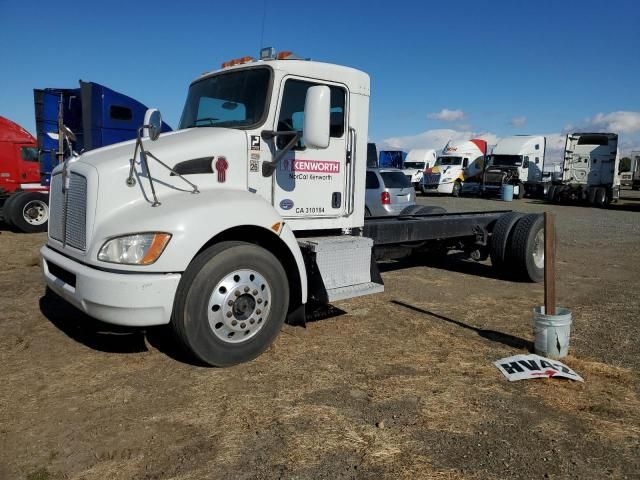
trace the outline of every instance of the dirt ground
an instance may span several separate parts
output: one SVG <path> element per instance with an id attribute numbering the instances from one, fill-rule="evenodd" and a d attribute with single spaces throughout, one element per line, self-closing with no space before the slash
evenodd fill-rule
<path id="1" fill-rule="evenodd" d="M 286 326 L 274 345 L 254 362 L 225 370 L 191 365 L 173 346 L 164 329 L 128 331 L 97 323 L 45 292 L 37 262 L 37 250 L 46 236 L 18 234 L 3 229 L 0 235 L 0 261 L 3 265 L 0 292 L 0 479 L 207 479 L 230 478 L 343 479 L 640 478 L 640 323 L 640 194 L 624 190 L 625 200 L 607 210 L 573 206 L 551 206 L 531 199 L 506 203 L 485 200 L 419 197 L 420 203 L 441 205 L 451 210 L 514 209 L 529 212 L 553 211 L 557 214 L 559 303 L 572 309 L 574 320 L 570 355 L 565 362 L 585 378 L 585 384 L 553 379 L 509 383 L 491 363 L 498 359 L 532 349 L 532 308 L 542 302 L 543 286 L 495 279 L 489 266 L 458 260 L 384 263 L 385 294 L 337 302 L 335 316 L 309 323 L 306 329 Z"/>

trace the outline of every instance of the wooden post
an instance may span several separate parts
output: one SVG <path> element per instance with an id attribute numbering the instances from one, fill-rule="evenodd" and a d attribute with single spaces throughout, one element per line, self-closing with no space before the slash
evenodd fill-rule
<path id="1" fill-rule="evenodd" d="M 555 255 L 555 229 L 554 214 L 549 212 L 544 212 L 544 219 L 544 280 L 545 314 L 550 315 L 556 315 L 556 310 Z"/>

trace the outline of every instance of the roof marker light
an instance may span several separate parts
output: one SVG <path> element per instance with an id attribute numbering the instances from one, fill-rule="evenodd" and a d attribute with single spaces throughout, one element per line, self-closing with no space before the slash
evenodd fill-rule
<path id="1" fill-rule="evenodd" d="M 237 58 L 229 61 L 224 62 L 221 64 L 221 68 L 225 68 L 255 61 L 256 60 L 252 57 L 248 56 L 244 56 L 244 57 Z"/>
<path id="2" fill-rule="evenodd" d="M 291 51 L 282 51 L 278 53 L 276 58 L 279 60 L 287 59 L 293 55 L 293 52 Z"/>

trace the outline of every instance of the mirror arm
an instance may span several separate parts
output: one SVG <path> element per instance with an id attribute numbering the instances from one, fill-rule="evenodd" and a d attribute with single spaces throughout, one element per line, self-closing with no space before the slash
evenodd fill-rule
<path id="1" fill-rule="evenodd" d="M 280 135 L 290 135 L 292 138 L 283 149 L 277 152 L 274 158 L 271 162 L 262 162 L 262 173 L 264 177 L 268 177 L 272 175 L 278 164 L 282 159 L 297 143 L 300 140 L 301 136 L 299 132 L 289 131 L 267 131 L 262 131 L 262 138 L 266 140 L 270 140 Z"/>

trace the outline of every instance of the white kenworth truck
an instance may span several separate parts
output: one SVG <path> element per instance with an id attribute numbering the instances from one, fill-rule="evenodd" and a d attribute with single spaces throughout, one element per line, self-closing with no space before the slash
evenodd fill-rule
<path id="1" fill-rule="evenodd" d="M 326 303 L 384 290 L 375 260 L 398 258 L 419 252 L 461 250 L 477 261 L 491 257 L 496 268 L 525 281 L 541 281 L 544 267 L 542 217 L 503 211 L 449 214 L 436 207 L 411 206 L 398 217 L 364 218 L 365 182 L 370 84 L 368 74 L 348 67 L 291 58 L 291 53 L 264 49 L 259 60 L 247 57 L 224 63 L 220 70 L 202 75 L 191 84 L 178 131 L 160 134 L 160 112 L 149 109 L 137 139 L 84 153 L 57 166 L 52 178 L 50 198 L 51 214 L 47 244 L 41 249 L 43 273 L 49 288 L 90 316 L 114 324 L 135 327 L 169 324 L 178 342 L 197 359 L 212 366 L 227 366 L 254 359 L 272 343 L 286 318 L 291 323 L 304 322 L 308 302 Z"/>
<path id="2" fill-rule="evenodd" d="M 526 194 L 543 196 L 543 169 L 546 146 L 546 140 L 544 136 L 518 135 L 500 139 L 493 148 L 482 177 L 481 191 L 485 194 L 499 194 L 504 184 L 514 185 L 514 195 L 521 200 Z"/>
<path id="3" fill-rule="evenodd" d="M 566 136 L 562 180 L 554 182 L 548 189 L 547 198 L 550 202 L 573 201 L 587 202 L 594 206 L 602 207 L 618 200 L 620 188 L 618 138 L 617 133 L 573 133 Z"/>

